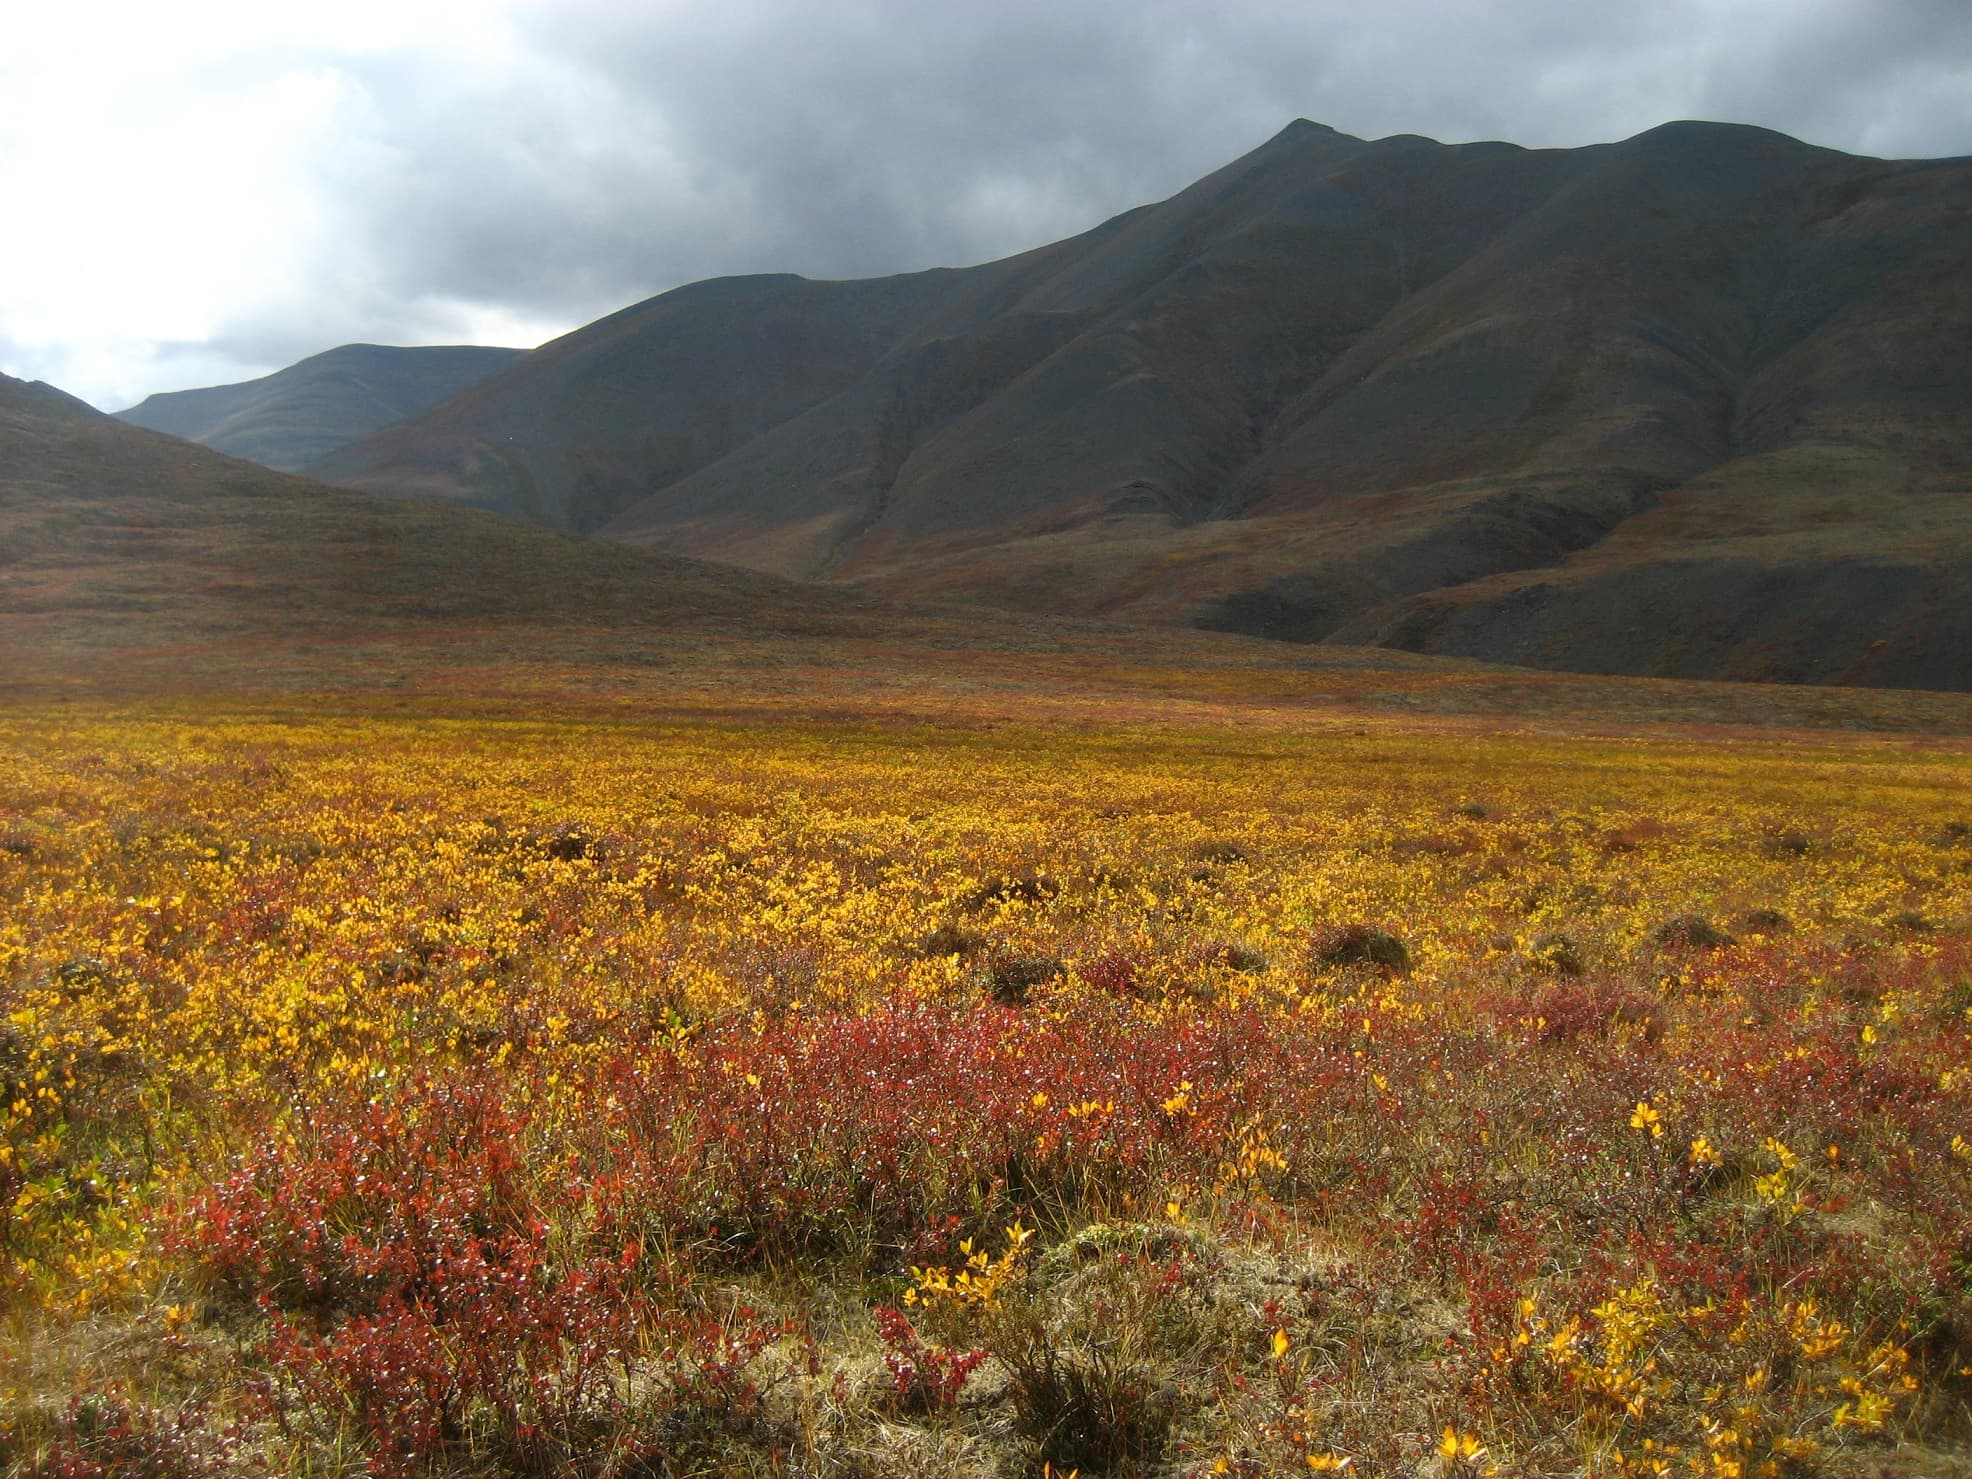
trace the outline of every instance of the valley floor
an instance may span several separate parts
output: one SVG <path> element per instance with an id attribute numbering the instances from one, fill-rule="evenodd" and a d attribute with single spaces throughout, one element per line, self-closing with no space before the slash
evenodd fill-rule
<path id="1" fill-rule="evenodd" d="M 1957 1472 L 1972 1422 L 1972 752 L 1954 739 L 1749 727 L 1611 733 L 1607 705 L 1540 719 L 1426 716 L 1360 700 L 1236 709 L 1207 674 L 1154 701 L 907 710 L 880 700 L 657 707 L 383 699 L 27 700 L 0 719 L 0 1210 L 6 1307 L 0 1451 L 17 1474 L 1116 1474 L 1765 1475 Z M 1417 692 L 1522 679 L 1420 675 Z"/>

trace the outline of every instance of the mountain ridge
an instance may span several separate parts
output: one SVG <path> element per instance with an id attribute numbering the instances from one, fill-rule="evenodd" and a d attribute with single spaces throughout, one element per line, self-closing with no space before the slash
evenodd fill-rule
<path id="1" fill-rule="evenodd" d="M 1972 314 L 1956 263 L 1972 255 L 1972 162 L 1862 160 L 1750 126 L 1676 121 L 1618 143 L 1563 149 L 1354 137 L 1299 119 L 1255 150 L 1165 200 L 1001 262 L 842 283 L 779 276 L 688 284 L 547 345 L 430 412 L 333 455 L 321 475 L 373 491 L 438 496 L 718 561 L 914 599 L 957 598 L 1011 609 L 1209 626 L 1302 640 L 1362 640 L 1597 671 L 1972 687 L 1972 661 L 1925 635 L 1958 628 L 1953 583 L 1972 560 L 1964 355 Z M 1888 569 L 1890 587 L 1925 593 L 1885 617 L 1875 593 Z M 1628 615 L 1636 588 L 1663 610 L 1639 631 Z M 1791 639 L 1785 626 L 1803 599 L 1818 642 Z M 1530 602 L 1561 613 L 1537 632 L 1523 618 Z"/>
<path id="2" fill-rule="evenodd" d="M 400 347 L 353 343 L 326 350 L 259 379 L 226 385 L 155 394 L 115 415 L 130 424 L 171 434 L 283 471 L 302 472 L 339 448 L 420 413 L 524 353 L 517 349 L 461 345 Z"/>
<path id="3" fill-rule="evenodd" d="M 117 420 L 51 387 L 0 376 L 0 648 L 13 666 L 83 673 L 97 653 L 138 648 L 166 653 L 223 652 L 226 644 L 361 642 L 465 627 L 489 632 L 622 627 L 681 633 L 810 624 L 851 608 L 848 594 L 802 587 L 756 573 L 595 541 L 459 508 L 337 489 Z"/>

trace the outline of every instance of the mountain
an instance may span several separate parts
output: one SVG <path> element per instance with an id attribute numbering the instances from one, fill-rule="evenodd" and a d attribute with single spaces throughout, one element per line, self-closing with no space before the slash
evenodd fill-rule
<path id="1" fill-rule="evenodd" d="M 122 423 L 51 387 L 0 376 L 0 703 L 140 698 L 170 702 L 321 703 L 349 716 L 348 699 L 437 713 L 605 713 L 661 725 L 664 715 L 730 715 L 735 722 L 1001 722 L 1068 714 L 1110 725 L 1158 714 L 1188 722 L 1248 713 L 1358 733 L 1378 713 L 1627 725 L 1690 724 L 1965 734 L 1970 718 L 1965 695 L 1643 680 L 1542 673 L 1372 648 L 1271 642 L 1226 633 L 1029 616 L 980 606 L 903 604 L 579 537 L 436 501 L 380 498 L 325 486 Z"/>
<path id="2" fill-rule="evenodd" d="M 821 283 L 790 276 L 731 278 L 695 284 L 627 309 L 543 346 L 411 423 L 385 431 L 326 458 L 316 471 L 329 481 L 377 491 L 447 498 L 569 529 L 596 529 L 648 492 L 684 478 L 787 421 L 855 387 L 950 294 L 965 273 L 936 272 L 869 282 Z"/>
<path id="3" fill-rule="evenodd" d="M 1972 688 L 1972 196 L 1972 161 L 1885 162 L 1842 155 L 1751 127 L 1677 122 L 1617 144 L 1566 150 L 1355 137 L 1304 122 L 1176 196 L 1072 239 L 984 266 L 846 284 L 777 277 L 704 282 L 648 301 L 530 353 L 442 406 L 329 457 L 323 476 L 372 491 L 435 496 L 713 560 L 902 596 L 958 598 L 1020 611 L 1101 615 L 1613 673 Z"/>
<path id="4" fill-rule="evenodd" d="M 383 498 L 328 487 L 120 422 L 51 387 L 0 376 L 0 680 L 34 672 L 79 675 L 106 654 L 142 649 L 172 664 L 197 652 L 221 654 L 207 668 L 246 663 L 267 644 L 360 645 L 407 633 L 477 633 L 525 658 L 533 632 L 634 630 L 669 635 L 729 631 L 778 632 L 836 618 L 849 599 L 766 576 L 579 537 L 436 503 Z"/>
<path id="5" fill-rule="evenodd" d="M 857 713 L 1041 712 L 1093 700 L 1115 714 L 1175 699 L 1184 712 L 1215 704 L 1231 684 L 1264 706 L 1329 704 L 1399 683 L 1389 702 L 1496 710 L 1503 700 L 1474 665 L 1364 650 L 1298 648 L 1211 633 L 1029 618 L 977 608 L 916 608 L 552 530 L 436 501 L 384 498 L 321 485 L 121 422 L 50 386 L 0 376 L 0 703 L 39 696 L 345 695 L 386 689 L 392 699 L 634 712 Z M 1908 706 L 1870 710 L 1866 723 L 1933 728 L 1958 714 Z M 1807 722 L 1856 723 L 1852 695 Z M 1770 702 L 1746 706 L 1733 697 L 1726 706 L 1752 722 L 1771 722 Z M 1716 696 L 1672 695 L 1668 705 L 1718 713 Z M 1527 675 L 1502 670 L 1497 681 L 1519 706 Z M 1402 685 L 1451 683 L 1444 699 Z M 1563 708 L 1582 700 L 1556 690 Z"/>
<path id="6" fill-rule="evenodd" d="M 231 385 L 156 394 L 116 415 L 127 423 L 175 435 L 282 471 L 302 471 L 348 443 L 419 413 L 499 369 L 524 351 L 474 346 L 393 347 L 353 344 L 326 351 L 266 377 Z"/>

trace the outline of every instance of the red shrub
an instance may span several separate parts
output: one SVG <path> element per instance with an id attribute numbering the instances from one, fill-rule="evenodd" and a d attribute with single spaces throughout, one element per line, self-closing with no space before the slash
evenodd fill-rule
<path id="1" fill-rule="evenodd" d="M 988 1358 L 985 1351 L 952 1352 L 925 1346 L 911 1322 L 895 1307 L 883 1307 L 874 1311 L 879 1337 L 884 1346 L 884 1364 L 891 1377 L 899 1405 L 907 1412 L 920 1413 L 947 1411 L 954 1407 L 967 1378 Z"/>

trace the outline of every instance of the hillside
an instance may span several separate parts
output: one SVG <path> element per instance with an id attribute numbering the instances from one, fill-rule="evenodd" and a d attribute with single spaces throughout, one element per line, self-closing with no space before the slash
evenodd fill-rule
<path id="1" fill-rule="evenodd" d="M 594 530 L 644 495 L 708 466 L 782 423 L 853 388 L 965 278 L 964 273 L 938 272 L 869 282 L 818 283 L 791 276 L 732 278 L 692 285 L 624 310 L 540 348 L 410 424 L 381 433 L 325 459 L 316 472 L 329 481 L 376 491 L 446 498 L 564 528 Z"/>
<path id="2" fill-rule="evenodd" d="M 1468 675 L 1469 666 L 1389 654 L 1314 654 L 1205 633 L 1144 632 L 1078 621 L 1038 621 L 990 611 L 924 610 L 544 528 L 441 502 L 384 498 L 326 486 L 123 423 L 50 386 L 0 376 L 0 692 L 176 693 L 370 690 L 494 696 L 520 692 L 561 701 L 676 705 L 707 693 L 721 703 L 777 703 L 788 695 L 889 694 L 918 707 L 1005 688 L 1033 697 L 1058 684 L 1067 698 L 1196 689 L 1215 696 L 1234 682 L 1270 702 L 1294 690 L 1303 673 L 1371 687 L 1395 675 Z"/>
<path id="3" fill-rule="evenodd" d="M 751 573 L 584 539 L 438 504 L 388 499 L 333 489 L 119 422 L 52 388 L 0 376 L 0 639 L 7 679 L 31 670 L 79 675 L 104 655 L 142 649 L 189 662 L 206 651 L 246 665 L 263 644 L 348 644 L 469 625 L 511 637 L 557 626 L 670 632 L 787 626 L 847 606 L 843 597 Z"/>
<path id="4" fill-rule="evenodd" d="M 1349 640 L 1597 672 L 1972 688 L 1970 300 L 1959 265 L 1972 253 L 1972 163 L 1860 160 L 1742 126 L 1673 123 L 1619 144 L 1567 150 L 1356 139 L 1304 121 L 1177 196 L 1053 246 L 987 266 L 854 284 L 764 277 L 697 284 L 637 306 L 524 357 L 453 401 L 333 456 L 322 475 L 370 491 L 432 495 L 715 560 L 914 598 L 964 598 L 1013 610 L 1207 626 L 1297 640 Z"/>
<path id="5" fill-rule="evenodd" d="M 488 375 L 520 355 L 521 350 L 474 346 L 391 347 L 354 343 L 326 351 L 261 379 L 229 385 L 157 394 L 116 415 L 131 424 L 174 435 L 280 470 L 301 472 L 343 446 L 380 429 L 410 418 Z"/>
<path id="6" fill-rule="evenodd" d="M 324 486 L 122 423 L 51 387 L 0 376 L 0 696 L 11 703 L 48 696 L 389 695 L 392 703 L 549 706 L 556 712 L 892 712 L 910 716 L 1101 715 L 1105 722 L 1249 712 L 1260 722 L 1334 722 L 1348 714 L 1541 717 L 1627 727 L 1693 723 L 1965 734 L 1972 721 L 1964 696 L 1611 679 L 1545 673 L 1369 648 L 1285 644 L 1222 633 L 879 599 L 567 534 L 433 501 L 379 498 Z"/>

